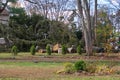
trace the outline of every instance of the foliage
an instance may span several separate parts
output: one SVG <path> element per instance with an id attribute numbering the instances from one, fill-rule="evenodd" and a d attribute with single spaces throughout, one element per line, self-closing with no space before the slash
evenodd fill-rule
<path id="1" fill-rule="evenodd" d="M 36 51 L 35 50 L 35 46 L 33 44 L 30 49 L 30 53 L 33 55 L 35 55 Z"/>
<path id="2" fill-rule="evenodd" d="M 75 72 L 74 64 L 69 62 L 64 64 L 64 69 L 59 70 L 55 73 L 59 74 L 62 73 L 66 73 L 70 74 Z"/>
<path id="3" fill-rule="evenodd" d="M 51 52 L 50 45 L 47 45 L 46 47 L 46 51 L 47 55 L 51 55 Z"/>
<path id="4" fill-rule="evenodd" d="M 86 70 L 87 72 L 91 73 L 95 73 L 96 71 L 97 66 L 96 68 L 97 65 L 93 63 L 87 63 Z"/>
<path id="5" fill-rule="evenodd" d="M 64 22 L 55 21 L 51 21 L 50 23 L 51 27 L 49 33 L 49 38 L 50 38 L 52 42 L 57 43 L 58 42 L 62 44 L 64 44 L 68 43 L 70 38 L 69 36 L 69 32 L 68 29 L 69 31 L 68 25 L 63 23 Z"/>
<path id="6" fill-rule="evenodd" d="M 86 68 L 86 63 L 83 61 L 79 61 L 75 62 L 75 69 L 76 71 L 85 70 Z"/>
<path id="7" fill-rule="evenodd" d="M 77 71 L 78 73 L 80 71 L 81 72 L 93 74 L 103 75 L 107 74 L 111 74 L 115 73 L 116 69 L 115 71 L 113 68 L 113 66 L 105 64 L 101 64 L 91 63 L 89 62 L 87 63 L 83 61 L 78 61 L 74 63 L 65 63 L 64 67 L 65 68 L 56 72 L 59 73 L 70 73 L 68 74 L 73 73 Z M 119 72 L 116 72 L 117 73 L 119 74 Z"/>
<path id="8" fill-rule="evenodd" d="M 112 49 L 113 47 L 109 44 L 107 43 L 105 44 L 106 52 L 109 53 L 113 50 Z"/>
<path id="9" fill-rule="evenodd" d="M 83 35 L 82 36 L 82 31 L 80 30 L 76 31 L 75 32 L 75 33 L 78 39 L 81 40 Z"/>
<path id="10" fill-rule="evenodd" d="M 31 41 L 32 40 L 44 39 L 45 38 L 44 34 L 46 33 L 46 35 L 49 30 L 49 20 L 45 19 L 43 18 L 45 17 L 35 14 L 34 14 L 30 16 L 24 13 L 24 12 L 17 15 L 14 15 L 10 17 L 10 21 L 9 24 L 11 29 L 12 27 L 11 31 L 12 35 L 11 37 L 22 39 L 29 40 Z"/>
<path id="11" fill-rule="evenodd" d="M 45 39 L 45 35 L 44 35 L 45 33 L 47 38 L 48 38 L 49 24 L 50 20 L 46 19 L 44 19 L 44 17 L 40 15 L 34 14 L 30 16 L 26 14 L 24 13 L 26 12 L 21 12 L 17 15 L 14 15 L 10 17 L 9 26 L 10 29 L 9 30 L 10 33 L 9 34 L 10 39 L 12 39 L 13 43 L 17 44 L 21 50 L 22 51 L 29 51 L 29 46 L 30 48 L 33 43 L 38 44 L 44 48 L 45 48 L 47 44 L 51 43 L 50 39 Z"/>
<path id="12" fill-rule="evenodd" d="M 17 44 L 22 47 L 19 47 L 21 48 L 23 47 L 21 50 L 26 51 L 30 50 L 28 48 L 30 45 L 26 43 L 36 42 L 34 41 L 40 42 L 40 45 L 38 46 L 41 46 L 45 48 L 47 44 L 51 43 L 51 41 L 54 45 L 54 43 L 69 44 L 70 46 L 74 44 L 78 44 L 78 40 L 74 32 L 77 30 L 75 29 L 70 29 L 68 26 L 68 24 L 64 24 L 63 22 L 46 19 L 42 16 L 37 14 L 33 14 L 30 16 L 26 14 L 25 14 L 24 10 L 22 13 L 21 11 L 18 15 L 14 15 L 10 17 L 9 26 L 9 37 L 12 39 L 14 39 L 13 41 L 16 41 L 16 42 L 13 43 L 16 43 L 17 42 L 15 39 L 19 39 L 20 42 L 23 42 L 23 45 L 19 43 L 17 43 Z M 15 10 L 17 9 L 13 9 L 14 12 L 16 12 Z M 23 46 L 28 46 L 26 47 L 24 48 L 25 47 Z M 20 11 L 23 9 L 19 10 Z"/>
<path id="13" fill-rule="evenodd" d="M 17 46 L 14 45 L 11 50 L 11 52 L 15 57 L 18 53 L 18 49 Z"/>
<path id="14" fill-rule="evenodd" d="M 101 43 L 108 43 L 108 39 L 110 39 L 113 34 L 113 27 L 111 22 L 108 16 L 107 12 L 105 12 L 105 11 L 101 9 L 101 10 L 98 11 L 98 18 L 99 20 L 97 22 L 96 32 L 97 46 L 101 46 Z"/>
<path id="15" fill-rule="evenodd" d="M 11 7 L 10 9 L 10 13 L 14 14 L 12 15 L 21 14 L 25 14 L 25 10 L 22 8 Z"/>
<path id="16" fill-rule="evenodd" d="M 74 64 L 72 63 L 65 63 L 64 66 L 65 73 L 71 73 L 75 72 Z"/>
<path id="17" fill-rule="evenodd" d="M 115 70 L 113 70 L 113 66 L 104 64 L 99 64 L 91 63 L 87 63 L 86 71 L 90 73 L 93 73 L 101 75 L 107 74 L 111 74 L 115 72 Z"/>
<path id="18" fill-rule="evenodd" d="M 62 45 L 62 53 L 64 56 L 67 52 L 67 47 L 64 45 Z"/>
<path id="19" fill-rule="evenodd" d="M 112 67 L 110 67 L 107 65 L 104 64 L 102 65 L 97 66 L 96 71 L 97 74 L 110 74 L 114 73 L 114 69 L 113 71 Z"/>
<path id="20" fill-rule="evenodd" d="M 8 10 L 11 6 L 8 5 L 9 2 L 14 3 L 15 3 L 19 0 L 5 0 L 7 1 L 1 0 L 0 3 L 0 13 L 1 13 L 7 8 Z"/>
<path id="21" fill-rule="evenodd" d="M 78 45 L 77 48 L 77 52 L 79 55 L 82 54 L 82 50 L 80 45 Z"/>
<path id="22" fill-rule="evenodd" d="M 10 28 L 5 24 L 0 24 L 0 37 L 4 37 L 3 38 L 7 37 L 10 33 Z"/>

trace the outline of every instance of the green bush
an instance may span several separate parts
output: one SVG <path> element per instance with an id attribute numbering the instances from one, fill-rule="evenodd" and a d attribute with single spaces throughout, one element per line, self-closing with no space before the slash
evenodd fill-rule
<path id="1" fill-rule="evenodd" d="M 77 48 L 77 52 L 79 55 L 82 54 L 81 46 L 79 45 Z"/>
<path id="2" fill-rule="evenodd" d="M 62 45 L 62 53 L 64 56 L 67 52 L 67 49 L 65 45 Z"/>
<path id="3" fill-rule="evenodd" d="M 83 61 L 79 61 L 75 63 L 75 69 L 76 71 L 85 70 L 86 68 L 86 63 Z"/>
<path id="4" fill-rule="evenodd" d="M 18 49 L 17 46 L 14 45 L 11 50 L 12 53 L 15 57 L 18 53 Z"/>
<path id="5" fill-rule="evenodd" d="M 47 55 L 51 55 L 51 50 L 49 45 L 46 46 L 46 51 Z"/>
<path id="6" fill-rule="evenodd" d="M 74 65 L 73 63 L 65 63 L 64 65 L 64 69 L 65 73 L 74 73 L 75 72 Z"/>
<path id="7" fill-rule="evenodd" d="M 35 46 L 33 44 L 30 49 L 30 53 L 33 55 L 35 55 L 36 51 L 35 50 Z"/>

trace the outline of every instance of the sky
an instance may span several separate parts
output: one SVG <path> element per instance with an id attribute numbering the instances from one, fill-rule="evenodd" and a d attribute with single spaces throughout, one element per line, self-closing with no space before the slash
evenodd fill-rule
<path id="1" fill-rule="evenodd" d="M 107 1 L 111 1 L 110 0 L 106 1 L 107 0 L 98 0 L 98 3 L 101 4 L 105 4 L 109 5 L 111 4 Z M 119 2 L 120 4 L 120 0 L 111 0 L 112 1 L 112 5 L 113 4 L 117 6 L 118 6 L 120 5 L 116 2 Z"/>
<path id="2" fill-rule="evenodd" d="M 109 4 L 111 3 L 107 2 L 107 0 L 99 0 L 98 0 L 98 4 L 104 5 L 110 7 L 108 8 L 112 8 L 115 7 Z M 114 5 L 118 5 L 119 4 L 115 2 L 118 1 L 120 2 L 120 0 L 111 0 L 112 2 Z M 21 7 L 22 6 L 27 5 L 27 2 L 25 5 L 24 1 L 26 0 L 20 0 L 18 1 L 22 3 Z M 110 0 L 108 0 L 109 2 Z M 31 0 L 31 1 L 32 1 L 33 0 Z M 70 6 L 70 8 L 71 8 L 71 7 Z M 94 9 L 93 8 L 93 10 L 94 10 Z M 113 10 L 113 12 L 114 12 L 114 11 Z"/>
<path id="3" fill-rule="evenodd" d="M 110 3 L 105 0 L 98 0 L 98 4 L 108 4 Z M 120 0 L 111 0 L 113 4 L 117 5 L 119 5 L 115 2 L 118 1 L 120 2 Z M 24 4 L 24 0 L 20 0 L 18 1 Z"/>

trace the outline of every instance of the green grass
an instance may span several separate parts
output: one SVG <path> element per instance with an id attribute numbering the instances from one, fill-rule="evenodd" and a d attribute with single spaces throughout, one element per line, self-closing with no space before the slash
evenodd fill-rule
<path id="1" fill-rule="evenodd" d="M 12 56 L 12 54 L 10 53 L 0 53 L 0 58 L 7 58 Z"/>
<path id="2" fill-rule="evenodd" d="M 120 80 L 120 77 L 116 77 L 104 76 L 92 76 L 88 77 L 84 76 L 74 77 L 69 77 L 71 76 L 63 78 L 58 78 L 54 79 L 56 78 L 50 79 L 43 79 L 46 80 Z M 38 80 L 39 80 L 39 79 L 38 78 Z M 41 80 L 42 80 L 42 79 L 41 78 Z"/>
<path id="3" fill-rule="evenodd" d="M 73 74 L 74 75 L 70 74 L 65 75 L 61 74 L 57 74 L 53 73 L 54 74 L 48 74 L 53 76 L 50 76 L 46 78 L 47 77 L 37 78 L 32 78 L 34 79 L 30 78 L 17 78 L 17 75 L 15 79 L 14 77 L 12 78 L 13 77 L 9 78 L 10 77 L 6 78 L 8 77 L 2 78 L 0 78 L 0 80 L 120 80 L 120 77 L 116 76 L 117 75 L 102 76 L 85 76 L 87 75 L 80 76 Z M 8 69 L 20 67 L 27 68 L 31 67 L 34 68 L 39 68 L 39 67 L 43 69 L 47 69 L 45 68 L 49 69 L 58 67 L 58 69 L 61 65 L 63 68 L 63 64 L 65 63 L 50 62 L 40 62 L 36 63 L 32 62 L 0 62 L 0 68 L 7 68 L 5 69 L 10 68 Z M 106 62 L 100 62 L 100 64 L 104 63 L 108 63 Z"/>
<path id="4" fill-rule="evenodd" d="M 76 53 L 63 55 L 61 54 L 53 53 L 50 55 L 49 56 L 45 53 L 35 53 L 37 54 L 33 56 L 37 57 L 42 56 L 55 57 L 62 57 L 60 58 L 65 57 L 80 57 L 82 60 L 82 55 L 84 58 L 85 55 L 84 54 L 80 55 L 79 55 Z M 26 57 L 32 56 L 30 52 L 22 52 L 18 53 L 19 54 L 15 57 L 17 58 Z M 1 59 L 4 58 L 9 58 L 13 57 L 12 54 L 13 53 L 0 53 L 0 57 Z M 119 55 L 117 54 L 116 54 L 117 57 Z M 114 56 L 115 57 L 115 53 Z"/>
<path id="5" fill-rule="evenodd" d="M 12 57 L 12 53 L 0 53 L 0 58 L 11 58 Z M 29 54 L 27 53 L 18 53 L 18 56 L 29 56 Z"/>
<path id="6" fill-rule="evenodd" d="M 40 62 L 36 63 L 32 62 L 0 62 L 0 67 L 49 67 L 47 66 L 52 67 L 62 66 L 64 63 L 60 63 L 50 62 Z"/>
<path id="7" fill-rule="evenodd" d="M 47 67 L 47 66 L 52 67 L 61 66 L 66 62 L 39 62 L 35 63 L 35 61 L 31 62 L 16 62 L 12 61 L 14 62 L 11 62 L 7 61 L 9 62 L 5 61 L 5 62 L 0 61 L 0 67 L 3 66 L 7 67 L 10 66 L 15 67 L 19 66 L 26 67 L 44 67 L 42 66 Z M 85 62 L 90 63 L 101 65 L 104 64 L 109 65 L 113 65 L 120 66 L 120 62 L 112 61 L 113 62 L 109 61 L 91 61 L 93 62 L 89 61 L 91 62 L 87 61 Z"/>
<path id="8" fill-rule="evenodd" d="M 80 76 L 76 75 L 78 76 L 74 75 L 76 74 L 70 75 L 57 74 L 53 73 L 54 74 L 48 74 L 52 76 L 45 78 L 47 77 L 39 78 L 32 78 L 34 79 L 28 78 L 20 78 L 18 77 L 17 79 L 17 75 L 14 79 L 14 77 L 6 77 L 2 78 L 1 76 L 0 80 L 120 80 L 120 77 L 115 75 L 101 76 L 85 76 L 87 75 Z M 9 61 L 5 61 L 5 62 L 0 61 L 0 67 L 1 69 L 5 69 L 9 68 L 10 69 L 14 68 L 17 69 L 17 67 L 21 67 L 26 69 L 29 68 L 38 68 L 40 67 L 42 69 L 50 69 L 65 67 L 63 66 L 65 62 L 42 62 L 34 63 L 36 62 L 31 60 L 30 62 L 26 62 L 12 61 L 13 62 Z M 100 65 L 104 64 L 109 65 L 111 65 L 120 66 L 120 61 L 116 61 L 110 60 L 112 61 L 108 60 L 109 61 L 105 60 L 100 60 L 94 61 L 86 60 L 86 62 L 87 62 Z M 11 58 L 12 56 L 12 54 L 10 53 L 0 53 L 0 58 Z M 19 58 L 33 56 L 29 53 L 18 53 L 18 56 L 15 58 Z M 39 56 L 47 56 L 47 55 L 43 53 L 44 54 L 37 53 L 35 56 L 39 58 Z M 58 54 L 56 54 L 54 53 L 50 56 L 57 56 L 61 57 L 62 60 L 63 56 L 64 55 Z M 78 56 L 78 54 L 69 54 L 65 55 L 65 57 L 70 56 Z"/>
<path id="9" fill-rule="evenodd" d="M 45 79 L 47 78 L 35 78 L 37 79 L 33 78 L 34 79 L 30 78 L 25 78 L 27 79 L 19 78 L 0 78 L 0 80 L 120 80 L 120 77 L 110 76 L 88 76 L 90 77 L 82 76 L 76 77 L 66 76 L 62 77 L 56 76 L 58 77 L 49 78 Z"/>
<path id="10" fill-rule="evenodd" d="M 98 60 L 94 61 L 85 61 L 87 62 L 100 65 L 106 64 L 107 65 L 113 65 L 120 66 L 120 61 L 113 61 L 101 60 L 98 61 Z"/>
<path id="11" fill-rule="evenodd" d="M 49 56 L 58 56 L 60 57 L 67 56 L 65 57 L 70 56 L 81 56 L 75 53 L 73 54 L 68 54 L 64 55 L 55 53 L 53 53 Z M 12 53 L 0 53 L 0 58 L 7 58 L 12 57 Z M 22 52 L 18 53 L 17 57 L 28 56 L 32 56 L 30 52 Z M 48 56 L 46 53 L 36 53 L 35 56 Z"/>

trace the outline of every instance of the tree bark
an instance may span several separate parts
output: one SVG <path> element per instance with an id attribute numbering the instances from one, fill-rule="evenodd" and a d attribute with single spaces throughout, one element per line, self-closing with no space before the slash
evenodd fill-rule
<path id="1" fill-rule="evenodd" d="M 95 7 L 94 20 L 94 42 L 97 43 L 96 34 L 97 21 L 97 0 L 95 0 Z"/>
<path id="2" fill-rule="evenodd" d="M 82 25 L 82 29 L 84 33 L 85 42 L 86 52 L 88 56 L 93 55 L 92 48 L 92 31 L 91 26 L 90 13 L 90 9 L 88 3 L 88 1 L 86 0 L 77 0 L 78 9 L 80 18 L 81 21 L 80 21 Z"/>

